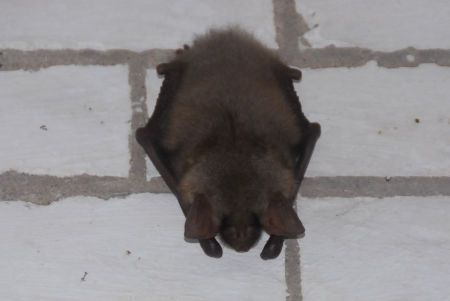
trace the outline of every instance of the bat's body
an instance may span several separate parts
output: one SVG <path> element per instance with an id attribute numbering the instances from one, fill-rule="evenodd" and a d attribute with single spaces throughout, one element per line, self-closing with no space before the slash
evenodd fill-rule
<path id="1" fill-rule="evenodd" d="M 246 251 L 255 244 L 263 230 L 272 235 L 261 254 L 264 259 L 277 257 L 281 250 L 284 237 L 295 237 L 303 233 L 304 229 L 292 206 L 320 131 L 319 124 L 310 124 L 303 114 L 291 81 L 300 79 L 301 71 L 285 66 L 273 52 L 264 47 L 251 36 L 236 29 L 212 32 L 195 40 L 192 48 L 180 51 L 175 59 L 168 63 L 158 66 L 158 72 L 166 77 L 154 112 L 146 127 L 138 130 L 137 138 L 171 189 L 175 193 L 186 216 L 185 237 L 198 239 L 206 253 L 211 256 L 220 257 L 222 253 L 220 246 L 214 238 L 218 233 L 228 245 L 238 251 Z"/>

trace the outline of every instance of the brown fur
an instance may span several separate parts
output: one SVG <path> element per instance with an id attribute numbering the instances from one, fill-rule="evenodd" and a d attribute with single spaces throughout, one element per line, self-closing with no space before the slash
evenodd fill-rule
<path id="1" fill-rule="evenodd" d="M 248 250 L 256 241 L 260 234 L 265 212 L 273 198 L 288 200 L 293 199 L 296 189 L 294 172 L 295 164 L 292 148 L 302 140 L 302 132 L 296 116 L 285 97 L 285 93 L 276 77 L 277 70 L 287 68 L 272 51 L 263 46 L 250 35 L 235 28 L 228 30 L 211 32 L 195 40 L 191 48 L 179 52 L 177 58 L 168 66 L 183 66 L 183 77 L 168 116 L 166 134 L 162 142 L 164 147 L 174 154 L 172 163 L 179 191 L 183 199 L 192 204 L 199 197 L 206 198 L 212 208 L 214 219 L 222 222 L 219 226 L 223 239 L 238 251 Z"/>

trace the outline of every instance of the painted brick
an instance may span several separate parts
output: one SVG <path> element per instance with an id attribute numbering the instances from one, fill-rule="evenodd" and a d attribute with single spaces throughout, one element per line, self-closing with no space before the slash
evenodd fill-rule
<path id="1" fill-rule="evenodd" d="M 450 230 L 448 215 L 450 208 L 450 197 L 398 197 L 384 199 L 358 198 L 345 199 L 337 198 L 315 199 L 303 199 L 300 203 L 299 212 L 306 229 L 306 236 L 300 241 L 303 300 L 367 300 L 445 300 L 450 292 L 448 284 L 448 272 L 450 268 L 450 259 L 448 234 Z"/>
<path id="2" fill-rule="evenodd" d="M 35 72 L 18 71 L 0 72 L 0 136 L 2 140 L 0 147 L 0 173 L 10 169 L 33 174 L 45 174 L 63 176 L 86 173 L 96 175 L 127 176 L 129 168 L 128 136 L 130 131 L 130 122 L 131 114 L 126 66 L 107 67 L 87 67 L 59 66 Z"/>
<path id="3" fill-rule="evenodd" d="M 448 16 L 450 12 L 450 5 L 445 1 L 399 0 L 394 2 L 389 0 L 370 1 L 348 0 L 344 2 L 331 0 L 296 0 L 297 9 L 304 17 L 312 30 L 305 35 L 314 47 L 324 47 L 331 44 L 338 46 L 355 46 L 378 50 L 391 51 L 411 47 L 422 48 L 450 48 L 450 20 Z"/>
<path id="4" fill-rule="evenodd" d="M 351 69 L 345 68 L 303 70 L 303 81 L 296 86 L 302 102 L 304 111 L 311 121 L 319 121 L 322 125 L 322 134 L 311 162 L 307 176 L 450 176 L 450 146 L 448 137 L 450 137 L 450 69 L 431 65 L 422 65 L 416 68 L 387 69 L 378 67 L 372 62 L 363 67 Z"/>
<path id="5" fill-rule="evenodd" d="M 139 301 L 154 300 L 181 300 L 186 301 L 219 300 L 285 300 L 286 286 L 284 276 L 284 255 L 272 261 L 264 261 L 258 256 L 267 237 L 248 253 L 238 253 L 225 247 L 222 259 L 208 258 L 197 243 L 184 242 L 184 218 L 174 197 L 167 194 L 143 194 L 130 196 L 124 199 L 112 199 L 106 202 L 98 199 L 80 197 L 68 199 L 46 206 L 29 205 L 22 202 L 0 202 L 0 254 L 0 268 L 0 299 L 5 300 L 56 300 L 79 299 L 88 301 L 133 300 Z"/>
<path id="6" fill-rule="evenodd" d="M 272 47 L 276 47 L 273 22 L 272 5 L 270 0 L 229 1 L 211 0 L 200 1 L 190 0 L 173 2 L 164 0 L 134 0 L 130 1 L 112 0 L 99 0 L 95 1 L 85 0 L 76 1 L 66 0 L 52 1 L 44 0 L 30 1 L 21 0 L 17 1 L 0 1 L 0 48 L 33 49 L 45 48 L 50 49 L 72 48 L 76 49 L 89 48 L 101 49 L 122 48 L 137 50 L 142 50 L 152 48 L 177 48 L 190 41 L 194 34 L 202 33 L 211 26 L 223 26 L 231 24 L 239 24 L 250 30 Z"/>

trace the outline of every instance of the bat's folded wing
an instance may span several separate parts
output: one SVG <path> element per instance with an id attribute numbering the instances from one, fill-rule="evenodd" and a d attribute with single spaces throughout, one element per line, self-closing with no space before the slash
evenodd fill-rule
<path id="1" fill-rule="evenodd" d="M 136 135 L 137 140 L 144 149 L 172 192 L 174 193 L 178 200 L 184 214 L 187 215 L 190 207 L 181 199 L 176 187 L 176 179 L 170 163 L 171 161 L 171 153 L 163 147 L 162 142 L 165 133 L 164 129 L 167 128 L 169 112 L 183 75 L 183 66 L 178 61 L 158 66 L 157 70 L 160 74 L 165 76 L 157 101 L 154 111 L 146 126 L 137 130 Z M 319 124 L 309 122 L 302 112 L 300 102 L 293 86 L 293 80 L 299 80 L 301 77 L 301 71 L 277 64 L 274 70 L 275 75 L 289 105 L 296 115 L 298 124 L 302 131 L 302 138 L 300 143 L 295 147 L 296 161 L 296 166 L 297 190 L 299 189 L 316 143 L 320 135 L 321 130 Z M 266 244 L 261 254 L 262 259 L 270 259 L 275 258 L 281 253 L 284 238 L 279 236 L 272 235 Z M 214 257 L 222 257 L 222 249 L 217 241 L 213 238 L 199 241 L 206 255 Z"/>
<path id="2" fill-rule="evenodd" d="M 171 153 L 163 147 L 162 141 L 165 133 L 164 128 L 167 128 L 169 115 L 169 111 L 173 102 L 175 94 L 179 86 L 183 71 L 183 66 L 178 64 L 172 65 L 172 63 L 160 65 L 157 69 L 159 73 L 165 76 L 156 104 L 154 111 L 151 117 L 145 127 L 139 128 L 136 132 L 136 138 L 139 144 L 142 146 L 152 162 L 170 189 L 177 198 L 180 206 L 185 216 L 189 213 L 189 205 L 181 199 L 181 197 L 177 190 L 176 179 L 170 163 L 171 161 Z M 209 256 L 218 258 L 222 256 L 222 248 L 215 238 L 199 240 L 201 246 L 205 253 Z"/>
<path id="3" fill-rule="evenodd" d="M 302 182 L 316 143 L 321 133 L 321 128 L 319 123 L 311 123 L 304 115 L 302 111 L 300 102 L 293 85 L 293 81 L 297 81 L 301 79 L 301 71 L 297 69 L 291 68 L 283 65 L 275 64 L 274 73 L 284 94 L 286 100 L 297 117 L 297 122 L 302 131 L 302 138 L 299 145 L 295 146 L 296 163 L 295 170 L 295 174 L 297 182 L 296 196 Z M 278 257 L 281 252 L 284 239 L 282 236 L 271 235 L 264 248 L 261 254 L 261 258 L 266 260 Z"/>

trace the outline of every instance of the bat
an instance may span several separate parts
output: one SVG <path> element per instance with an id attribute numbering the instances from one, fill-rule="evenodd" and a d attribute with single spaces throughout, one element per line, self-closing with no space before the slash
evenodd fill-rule
<path id="1" fill-rule="evenodd" d="M 184 234 L 187 239 L 197 239 L 206 255 L 213 257 L 221 257 L 223 252 L 216 236 L 226 245 L 239 252 L 248 251 L 260 238 L 262 231 L 267 232 L 270 236 L 261 253 L 261 259 L 275 259 L 281 252 L 284 239 L 297 237 L 303 234 L 305 229 L 293 207 L 294 202 L 321 130 L 319 123 L 310 123 L 303 113 L 292 82 L 301 80 L 302 71 L 285 65 L 274 52 L 264 46 L 250 34 L 238 28 L 227 28 L 210 31 L 194 40 L 193 45 L 176 51 L 176 55 L 170 62 L 158 65 L 155 71 L 164 78 L 153 114 L 146 125 L 136 131 L 136 139 L 143 148 L 170 189 L 175 195 L 186 218 Z"/>

